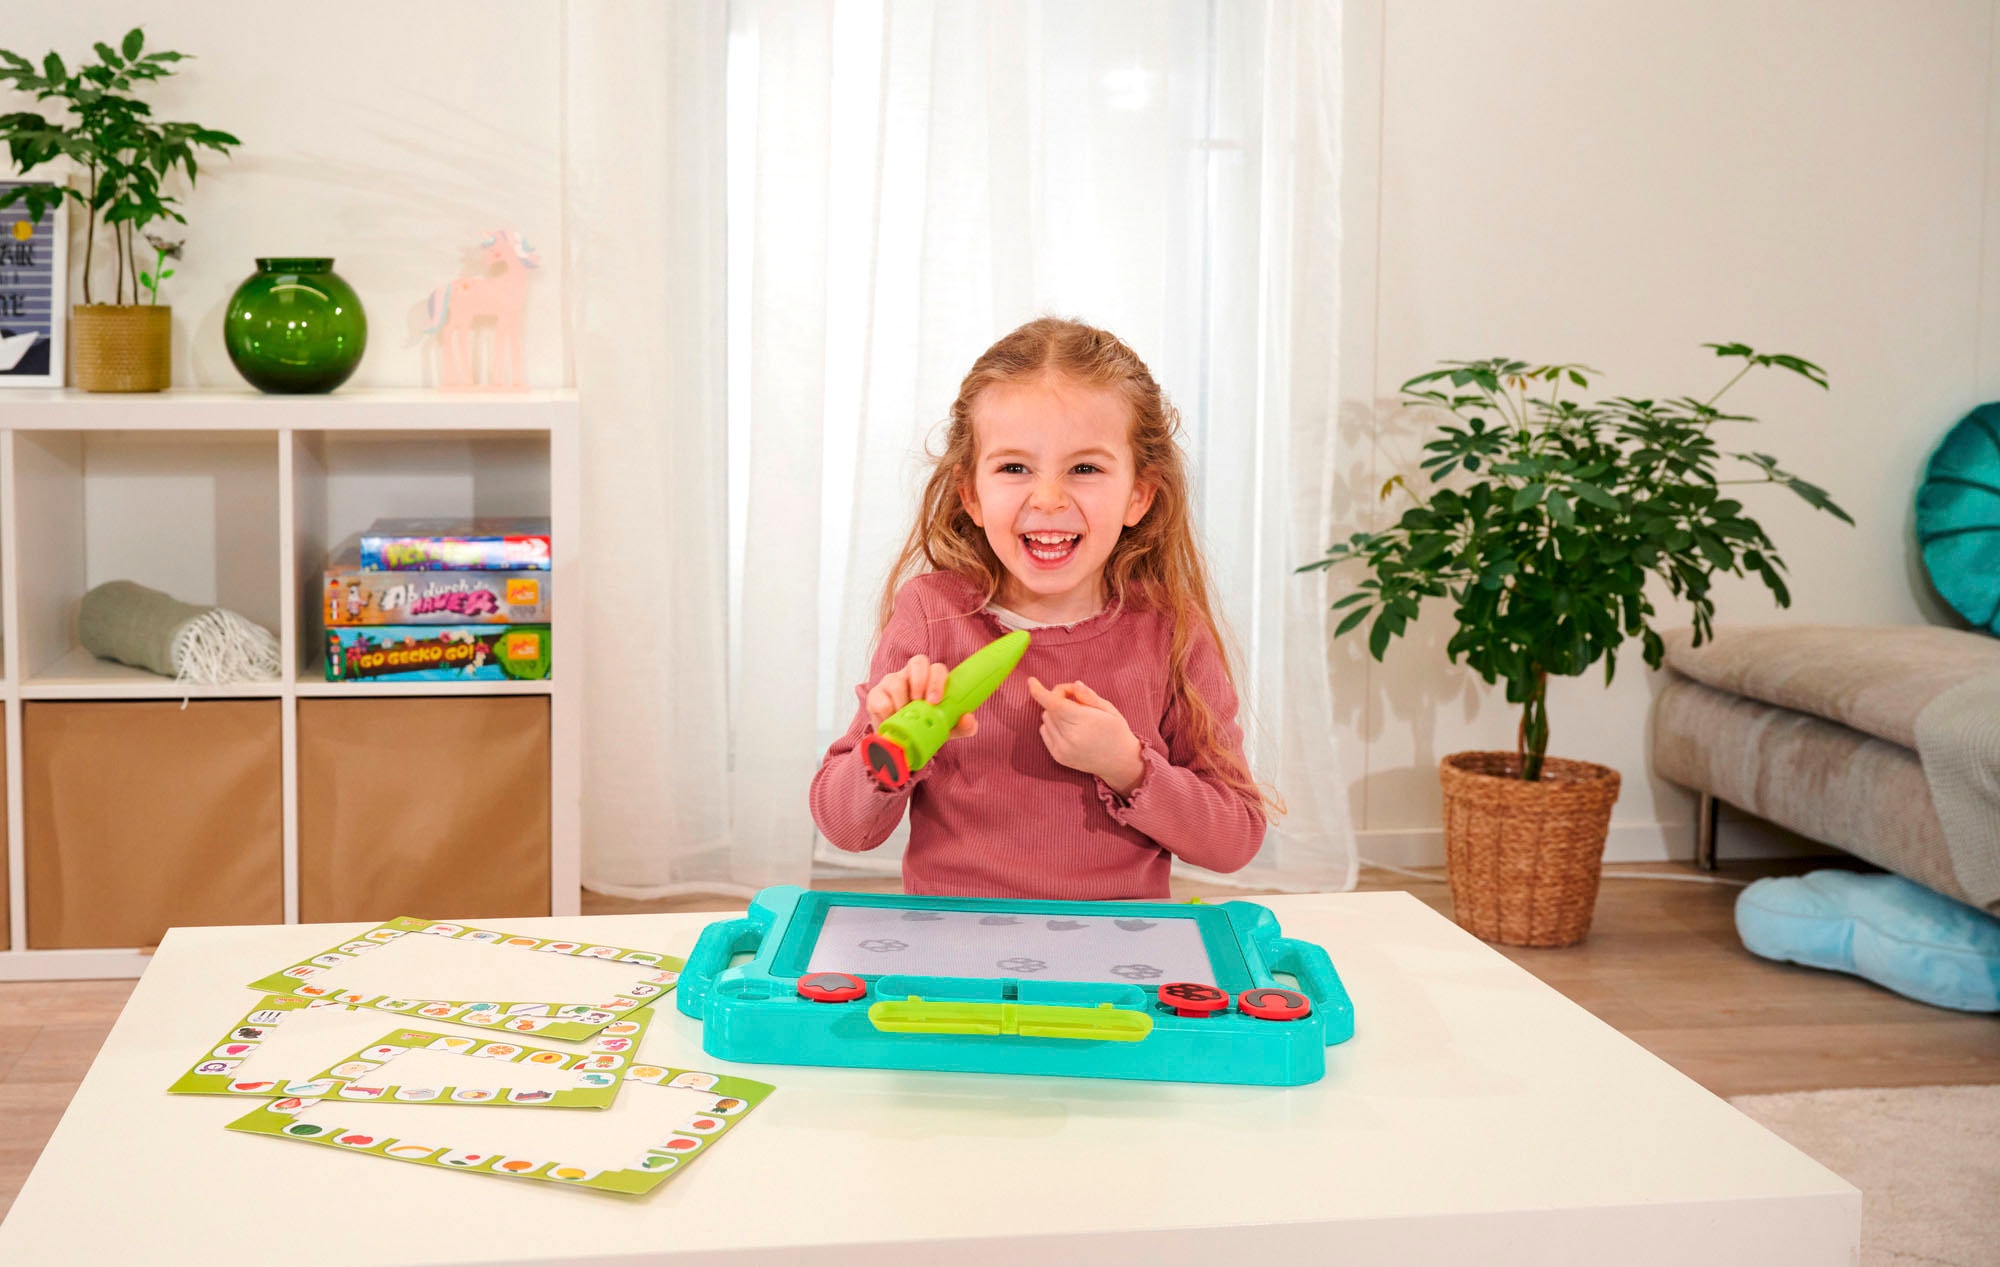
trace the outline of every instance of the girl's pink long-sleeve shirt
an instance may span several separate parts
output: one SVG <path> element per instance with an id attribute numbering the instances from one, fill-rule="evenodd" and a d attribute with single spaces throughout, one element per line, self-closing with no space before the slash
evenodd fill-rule
<path id="1" fill-rule="evenodd" d="M 856 853 L 881 845 L 908 809 L 912 826 L 903 866 L 904 890 L 916 894 L 1074 899 L 1164 898 L 1173 857 L 1223 873 L 1248 864 L 1262 842 L 1266 823 L 1258 805 L 1197 764 L 1184 707 L 1170 696 L 1168 654 L 1172 620 L 1166 613 L 1113 608 L 1074 625 L 1037 629 L 1018 668 L 977 711 L 978 733 L 947 742 L 902 790 L 891 792 L 872 781 L 855 749 L 871 727 L 864 702 L 869 686 L 919 653 L 950 667 L 1006 631 L 971 585 L 950 572 L 916 576 L 898 591 L 893 616 L 878 641 L 867 681 L 856 690 L 862 704 L 848 730 L 832 745 L 811 784 L 810 807 L 821 832 L 838 848 Z M 1029 695 L 1029 675 L 1050 686 L 1080 680 L 1116 707 L 1141 743 L 1145 777 L 1127 800 L 1098 778 L 1057 764 L 1039 737 L 1042 710 Z M 1217 718 L 1219 736 L 1241 759 L 1243 734 L 1236 721 L 1237 703 L 1218 649 L 1204 636 L 1191 648 L 1187 673 Z"/>

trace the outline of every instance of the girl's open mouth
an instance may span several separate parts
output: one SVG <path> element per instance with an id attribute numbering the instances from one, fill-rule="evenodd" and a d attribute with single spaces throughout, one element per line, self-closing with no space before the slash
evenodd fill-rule
<path id="1" fill-rule="evenodd" d="M 1074 554 L 1080 539 L 1080 534 L 1045 532 L 1026 533 L 1020 536 L 1026 556 L 1037 567 L 1053 569 L 1065 565 Z"/>

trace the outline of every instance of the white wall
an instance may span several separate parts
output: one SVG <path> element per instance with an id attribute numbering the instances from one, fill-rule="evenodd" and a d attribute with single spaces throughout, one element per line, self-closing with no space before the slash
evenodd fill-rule
<path id="1" fill-rule="evenodd" d="M 1387 0 L 1381 11 L 1379 242 L 1374 358 L 1377 398 L 1439 361 L 1497 355 L 1590 363 L 1616 395 L 1707 395 L 1728 376 L 1701 342 L 1736 340 L 1813 359 L 1829 371 L 1830 393 L 1780 373 L 1748 378 L 1724 402 L 1765 420 L 1740 446 L 1769 452 L 1829 491 L 1859 522 L 1851 530 L 1776 489 L 1750 489 L 1745 500 L 1791 565 L 1792 609 L 1778 610 L 1757 582 L 1729 582 L 1716 595 L 1719 621 L 1881 624 L 1946 620 L 1911 553 L 1911 502 L 1923 462 L 1942 430 L 1980 399 L 1981 282 L 1994 7 L 1990 0 L 1753 0 L 1608 5 L 1597 0 Z M 1365 741 L 1355 796 L 1365 857 L 1439 860 L 1436 760 L 1459 749 L 1513 746 L 1516 712 L 1469 673 L 1447 671 L 1441 649 L 1454 625 L 1441 607 L 1373 667 L 1358 642 L 1341 648 L 1342 716 Z M 1551 687 L 1551 752 L 1608 763 L 1623 772 L 1611 857 L 1688 853 L 1689 796 L 1650 777 L 1645 733 L 1652 684 L 1632 646 L 1609 690 L 1598 673 Z M 1371 482 L 1413 466 L 1419 451 L 1391 421 L 1378 421 Z M 2000 365 L 1989 329 L 1986 375 Z"/>
<path id="2" fill-rule="evenodd" d="M 1725 584 L 1717 602 L 1722 620 L 1884 623 L 1943 619 L 1910 553 L 1909 502 L 1922 460 L 1944 426 L 2000 386 L 2000 322 L 1981 319 L 2000 285 L 1999 208 L 1987 209 L 1993 0 L 1697 0 L 1639 5 L 1586 0 L 1354 0 L 1348 28 L 1353 189 L 1345 254 L 1368 326 L 1344 336 L 1344 362 L 1372 370 L 1379 416 L 1400 382 L 1440 360 L 1500 354 L 1590 362 L 1615 392 L 1687 394 L 1720 384 L 1720 366 L 1698 344 L 1733 339 L 1810 357 L 1831 373 L 1830 394 L 1776 374 L 1744 383 L 1728 400 L 1766 419 L 1754 442 L 1829 489 L 1860 521 L 1850 530 L 1768 489 L 1750 502 L 1791 563 L 1795 606 L 1780 613 L 1754 584 Z M 528 332 L 532 382 L 563 384 L 564 6 L 532 0 L 354 0 L 337 8 L 76 0 L 10 9 L 0 44 L 36 58 L 52 46 L 71 58 L 141 22 L 153 43 L 198 55 L 154 97 L 161 117 L 191 119 L 241 135 L 239 158 L 210 164 L 188 205 L 190 246 L 169 294 L 176 311 L 176 382 L 187 386 L 237 383 L 220 344 L 221 311 L 256 254 L 331 254 L 368 305 L 372 340 L 357 385 L 426 382 L 415 324 L 423 300 L 488 228 L 517 227 L 543 250 Z M 1511 746 L 1516 716 L 1497 693 L 1442 661 L 1450 617 L 1438 610 L 1375 666 L 1357 638 L 1340 646 L 1338 714 L 1365 856 L 1391 862 L 1439 860 L 1436 760 L 1452 750 Z M 1610 851 L 1615 858 L 1686 852 L 1687 796 L 1650 778 L 1644 734 L 1652 687 L 1633 649 L 1609 690 L 1595 677 L 1557 684 L 1551 695 L 1552 750 L 1617 766 L 1626 777 Z M 1358 433 L 1366 486 L 1414 462 L 1414 449 L 1389 421 Z"/>
<path id="3" fill-rule="evenodd" d="M 562 5 L 534 0 L 344 0 L 335 6 L 225 3 L 220 0 L 67 0 L 59 5 L 7 4 L 0 45 L 38 62 L 53 47 L 72 67 L 89 58 L 96 40 L 116 46 L 132 25 L 144 26 L 149 46 L 192 54 L 176 75 L 143 94 L 158 119 L 195 122 L 236 134 L 244 143 L 228 161 L 200 153 L 201 177 L 184 203 L 186 254 L 161 296 L 174 307 L 174 382 L 179 386 L 242 386 L 221 344 L 221 320 L 230 296 L 260 255 L 327 255 L 360 295 L 369 319 L 369 347 L 352 383 L 361 387 L 427 384 L 420 319 L 427 294 L 470 264 L 478 239 L 493 228 L 517 228 L 541 253 L 524 336 L 531 384 L 563 386 L 568 371 L 562 332 Z M 99 275 L 108 299 L 111 271 L 100 267 Z M 0 108 L 33 108 L 8 96 Z"/>

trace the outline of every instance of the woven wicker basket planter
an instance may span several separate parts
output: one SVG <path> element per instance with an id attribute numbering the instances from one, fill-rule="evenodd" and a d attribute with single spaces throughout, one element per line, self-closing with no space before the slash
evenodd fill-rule
<path id="1" fill-rule="evenodd" d="M 1449 755 L 1440 763 L 1447 865 L 1456 922 L 1483 940 L 1521 946 L 1565 946 L 1581 941 L 1588 932 L 1598 887 L 1611 810 L 1620 789 L 1620 775 L 1613 769 L 1585 762 L 1546 757 L 1540 782 L 1527 783 L 1516 777 L 1520 761 L 1513 752 L 1466 752 Z"/>
<path id="2" fill-rule="evenodd" d="M 73 306 L 70 333 L 73 349 L 75 386 L 91 392 L 153 392 L 168 389 L 171 379 L 171 306 L 90 304 Z"/>

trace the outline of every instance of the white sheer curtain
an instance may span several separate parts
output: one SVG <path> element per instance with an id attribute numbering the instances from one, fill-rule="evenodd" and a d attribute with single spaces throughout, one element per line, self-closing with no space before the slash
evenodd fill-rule
<path id="1" fill-rule="evenodd" d="M 809 878 L 809 831 L 784 808 L 799 803 L 811 764 L 810 680 L 799 684 L 793 705 L 729 690 L 730 633 L 744 615 L 731 604 L 726 428 L 725 113 L 727 12 L 721 5 L 594 0 L 568 6 L 565 27 L 565 210 L 570 340 L 583 414 L 584 562 L 580 600 L 590 605 L 589 641 L 573 659 L 585 676 L 584 882 L 597 891 L 639 898 L 693 890 L 738 892 Z M 823 288 L 810 281 L 798 290 L 805 303 Z M 792 586 L 765 586 L 779 605 Z"/>
<path id="2" fill-rule="evenodd" d="M 586 762 L 586 881 L 599 890 L 636 894 L 803 879 L 814 853 L 804 786 L 826 742 L 850 718 L 884 572 L 909 524 L 925 446 L 971 360 L 1006 329 L 1043 312 L 1074 316 L 1115 330 L 1146 359 L 1182 412 L 1198 482 L 1203 540 L 1237 646 L 1254 767 L 1291 805 L 1241 883 L 1304 890 L 1352 886 L 1355 853 L 1331 726 L 1322 580 L 1292 570 L 1321 552 L 1330 529 L 1338 335 L 1338 0 L 1002 3 L 950 0 L 734 0 L 727 8 L 726 112 L 717 6 L 573 5 L 569 49 L 577 379 L 585 397 L 591 621 Z M 895 867 L 896 843 L 862 862 Z"/>
<path id="3" fill-rule="evenodd" d="M 783 641 L 792 683 L 810 653 L 819 746 L 849 720 L 868 651 L 882 576 L 910 522 L 924 448 L 973 358 L 1005 330 L 1044 312 L 1075 316 L 1116 331 L 1145 357 L 1182 411 L 1199 479 L 1200 520 L 1224 612 L 1238 640 L 1254 765 L 1291 806 L 1242 883 L 1308 889 L 1350 887 L 1355 853 L 1333 741 L 1321 585 L 1292 571 L 1323 550 L 1328 526 L 1337 338 L 1338 3 L 1225 4 L 1196 0 L 1092 0 L 1086 3 L 816 2 L 742 0 L 731 5 L 732 470 L 738 476 L 735 575 L 746 613 L 735 679 L 749 692 Z M 749 622 L 749 595 L 766 585 L 789 593 L 783 621 L 761 630 Z M 899 841 L 860 859 L 819 847 L 823 865 L 894 867 Z M 792 543 L 777 572 L 758 557 L 762 538 Z M 766 479 L 783 480 L 783 521 L 758 494 Z"/>

